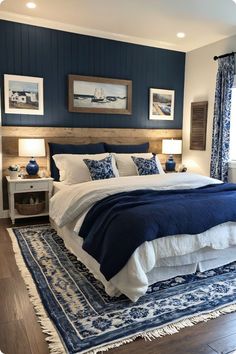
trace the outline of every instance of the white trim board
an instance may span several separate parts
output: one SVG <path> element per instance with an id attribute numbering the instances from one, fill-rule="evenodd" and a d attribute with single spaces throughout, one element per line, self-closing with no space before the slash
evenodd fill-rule
<path id="1" fill-rule="evenodd" d="M 0 19 L 10 21 L 42 27 L 52 29 L 74 33 L 91 36 L 107 39 L 124 42 L 141 45 L 172 50 L 177 51 L 183 52 L 176 44 L 162 41 L 158 41 L 140 37 L 130 36 L 125 35 L 117 33 L 111 33 L 104 31 L 96 30 L 60 22 L 48 20 L 41 18 L 22 15 L 5 11 L 0 11 Z"/>

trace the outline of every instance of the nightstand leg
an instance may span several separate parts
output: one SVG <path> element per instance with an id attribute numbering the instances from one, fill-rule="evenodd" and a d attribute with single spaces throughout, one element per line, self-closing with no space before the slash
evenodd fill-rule
<path id="1" fill-rule="evenodd" d="M 12 222 L 12 224 L 15 224 L 15 211 L 14 198 L 14 194 L 10 194 L 9 199 L 9 207 L 10 215 Z"/>

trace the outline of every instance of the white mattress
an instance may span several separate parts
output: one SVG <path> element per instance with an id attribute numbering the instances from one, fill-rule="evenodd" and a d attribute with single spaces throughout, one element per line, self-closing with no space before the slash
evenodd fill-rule
<path id="1" fill-rule="evenodd" d="M 75 221 L 61 228 L 53 224 L 52 225 L 63 239 L 68 250 L 72 252 L 93 274 L 98 280 L 102 282 L 107 293 L 111 296 L 119 296 L 122 292 L 133 301 L 137 301 L 139 297 L 145 294 L 148 286 L 158 281 L 162 281 L 174 277 L 193 273 L 197 270 L 204 271 L 218 267 L 231 262 L 236 261 L 236 224 L 231 222 L 217 226 L 204 233 L 197 235 L 189 235 L 169 236 L 156 240 L 156 249 L 162 250 L 165 244 L 166 256 L 155 256 L 157 260 L 155 266 L 149 271 L 145 272 L 144 264 L 139 264 L 143 271 L 137 271 L 137 259 L 142 259 L 145 252 L 149 258 L 151 257 L 150 250 L 153 249 L 153 243 L 147 242 L 139 247 L 134 253 L 124 268 L 109 281 L 107 281 L 100 271 L 98 262 L 86 252 L 82 248 L 83 239 L 74 232 Z M 168 251 L 173 255 L 172 248 L 173 247 L 182 251 L 186 249 L 186 254 L 172 256 L 168 256 Z M 221 238 L 222 232 L 229 236 Z M 192 252 L 187 251 L 188 247 Z M 142 257 L 138 254 L 142 252 Z M 235 244 L 230 246 L 231 242 Z M 224 240 L 223 244 L 220 240 Z"/>
<path id="2" fill-rule="evenodd" d="M 136 189 L 164 190 L 197 188 L 214 183 L 220 183 L 220 181 L 206 177 L 193 174 L 170 174 L 166 175 L 159 175 L 119 177 L 108 180 L 92 181 L 69 186 L 58 185 L 63 189 L 50 199 L 50 216 L 56 225 L 57 232 L 64 240 L 67 248 L 81 260 L 94 275 L 98 279 L 104 284 L 107 293 L 112 297 L 123 293 L 133 301 L 137 301 L 139 297 L 145 294 L 149 285 L 157 281 L 161 281 L 176 276 L 195 272 L 198 268 L 202 271 L 210 269 L 236 260 L 236 223 L 230 222 L 218 225 L 200 234 L 194 235 L 180 235 L 168 236 L 144 243 L 137 248 L 124 267 L 108 282 L 101 273 L 97 261 L 85 252 L 82 248 L 82 240 L 78 235 L 85 216 L 90 208 L 98 201 L 107 196 L 120 192 L 125 192 Z"/>

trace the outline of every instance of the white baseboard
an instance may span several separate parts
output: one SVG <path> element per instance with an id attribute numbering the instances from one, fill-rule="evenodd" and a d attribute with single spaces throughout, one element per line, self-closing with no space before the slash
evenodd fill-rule
<path id="1" fill-rule="evenodd" d="M 5 218 L 9 218 L 9 211 L 7 210 L 3 210 L 1 211 L 0 212 L 0 219 Z"/>

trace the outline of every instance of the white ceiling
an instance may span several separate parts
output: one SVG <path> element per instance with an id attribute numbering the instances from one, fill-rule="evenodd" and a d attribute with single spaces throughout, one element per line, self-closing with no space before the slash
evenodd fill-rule
<path id="1" fill-rule="evenodd" d="M 5 0 L 0 6 L 0 18 L 20 22 L 27 23 L 79 33 L 92 35 L 100 37 L 153 46 L 182 51 L 189 51 L 230 36 L 236 34 L 236 4 L 231 0 L 33 0 L 37 5 L 36 9 L 31 10 L 25 7 L 27 0 Z M 185 32 L 186 36 L 183 40 L 176 37 L 176 32 Z"/>

